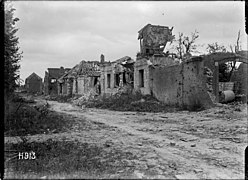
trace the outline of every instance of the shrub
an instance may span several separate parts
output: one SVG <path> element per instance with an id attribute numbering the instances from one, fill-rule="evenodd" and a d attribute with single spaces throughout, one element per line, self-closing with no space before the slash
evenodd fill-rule
<path id="1" fill-rule="evenodd" d="M 17 135 L 19 136 L 31 134 L 32 135 L 34 134 L 47 133 L 54 130 L 59 131 L 63 131 L 67 128 L 66 127 L 70 126 L 72 122 L 70 121 L 66 121 L 66 118 L 62 115 L 52 111 L 46 110 L 45 112 L 44 109 L 45 107 L 40 111 L 36 108 L 27 104 L 23 103 L 20 107 L 19 103 L 11 103 L 11 108 L 5 117 L 5 128 L 4 130 L 7 136 L 13 136 Z"/>

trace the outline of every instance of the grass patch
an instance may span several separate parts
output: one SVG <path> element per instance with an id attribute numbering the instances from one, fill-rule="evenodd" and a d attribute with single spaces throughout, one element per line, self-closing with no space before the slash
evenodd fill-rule
<path id="1" fill-rule="evenodd" d="M 138 158 L 129 152 L 123 152 L 119 150 L 112 150 L 108 152 L 105 151 L 106 147 L 100 147 L 93 144 L 83 143 L 76 141 L 56 141 L 49 139 L 48 141 L 42 142 L 23 142 L 16 144 L 12 144 L 6 145 L 7 149 L 14 150 L 18 152 L 27 152 L 34 151 L 37 159 L 31 160 L 25 160 L 19 159 L 12 160 L 8 162 L 6 168 L 10 169 L 14 172 L 18 174 L 28 173 L 43 174 L 49 175 L 61 173 L 62 174 L 68 174 L 79 171 L 84 172 L 88 174 L 100 174 L 105 173 L 112 174 L 116 173 L 119 169 L 125 169 L 126 164 L 121 161 L 123 159 L 136 159 Z"/>
<path id="2" fill-rule="evenodd" d="M 52 132 L 50 131 L 57 132 L 62 132 L 66 130 L 66 128 L 71 127 L 71 126 L 73 122 L 68 120 L 64 115 L 56 113 L 57 112 L 50 111 L 45 107 L 42 109 L 38 109 L 38 110 L 32 106 L 26 103 L 22 103 L 21 105 L 17 102 L 12 102 L 10 106 L 11 107 L 5 117 L 5 126 L 4 130 L 6 136 L 24 136 L 29 134 L 31 135 Z"/>
<path id="3" fill-rule="evenodd" d="M 175 111 L 175 107 L 169 106 L 159 101 L 153 97 L 149 95 L 143 95 L 139 93 L 134 93 L 136 94 L 127 94 L 115 95 L 108 97 L 103 97 L 94 99 L 89 101 L 85 103 L 85 106 L 91 108 L 98 108 L 114 110 L 119 111 L 128 111 L 149 112 L 168 112 Z"/>

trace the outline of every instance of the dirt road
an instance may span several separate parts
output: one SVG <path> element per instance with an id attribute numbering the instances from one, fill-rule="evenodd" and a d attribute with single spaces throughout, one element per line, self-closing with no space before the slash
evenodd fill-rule
<path id="1" fill-rule="evenodd" d="M 74 128 L 65 133 L 32 136 L 35 138 L 66 138 L 72 140 L 76 139 L 83 142 L 95 143 L 103 146 L 110 150 L 113 149 L 125 152 L 130 152 L 135 155 L 136 159 L 125 158 L 120 161 L 125 164 L 126 170 L 120 170 L 119 174 L 114 174 L 110 177 L 117 178 L 123 178 L 122 172 L 126 171 L 129 167 L 131 174 L 126 177 L 133 178 L 150 178 L 173 179 L 199 179 L 203 178 L 214 179 L 244 179 L 244 151 L 247 144 L 247 108 L 244 104 L 238 107 L 224 106 L 198 112 L 181 111 L 173 113 L 150 113 L 128 112 L 121 112 L 98 109 L 82 109 L 67 103 L 60 103 L 53 101 L 49 101 L 50 109 L 62 113 L 68 114 L 77 121 Z M 117 165 L 121 162 L 116 162 Z"/>
<path id="2" fill-rule="evenodd" d="M 144 178 L 173 178 L 183 179 L 187 178 L 191 179 L 206 178 L 216 179 L 217 178 L 226 179 L 233 178 L 237 179 L 244 178 L 244 150 L 247 144 L 247 110 L 245 106 L 238 109 L 231 109 L 227 107 L 216 108 L 200 112 L 188 112 L 168 113 L 164 114 L 160 113 L 119 112 L 106 110 L 92 109 L 81 109 L 72 105 L 55 102 L 49 102 L 51 109 L 78 117 L 86 117 L 88 121 L 102 126 L 96 132 L 81 133 L 80 128 L 74 130 L 79 133 L 81 139 L 87 136 L 90 141 L 95 141 L 99 143 L 109 143 L 109 146 L 114 146 L 127 151 L 134 152 L 138 158 L 138 160 L 127 162 L 137 168 L 134 173 L 137 177 Z"/>

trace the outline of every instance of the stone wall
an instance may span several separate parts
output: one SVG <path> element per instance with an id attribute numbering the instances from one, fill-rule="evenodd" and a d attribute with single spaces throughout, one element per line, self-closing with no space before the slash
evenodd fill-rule
<path id="1" fill-rule="evenodd" d="M 80 77 L 78 77 L 77 84 L 77 94 L 82 94 L 80 95 L 87 93 L 93 88 L 94 88 L 93 83 L 94 77 L 82 76 Z"/>
<path id="2" fill-rule="evenodd" d="M 173 66 L 165 67 L 163 66 L 159 67 L 150 67 L 150 69 L 152 76 L 151 83 L 152 95 L 153 95 L 159 100 L 166 103 L 166 104 L 177 105 L 181 105 L 182 103 L 182 83 L 181 68 L 178 64 Z"/>
<path id="3" fill-rule="evenodd" d="M 144 58 L 136 61 L 134 65 L 134 89 L 135 91 L 139 91 L 143 94 L 151 94 L 150 83 L 150 72 L 149 67 L 152 63 L 148 60 L 145 58 Z M 141 76 L 140 74 L 143 69 L 143 86 L 141 86 Z"/>
<path id="4" fill-rule="evenodd" d="M 140 90 L 142 94 L 150 94 L 154 96 L 159 100 L 169 105 L 174 105 L 190 107 L 197 106 L 209 107 L 213 105 L 213 103 L 207 91 L 206 82 L 206 78 L 204 75 L 204 67 L 201 58 L 199 58 L 186 62 L 179 64 L 181 65 L 163 66 L 157 66 L 149 65 L 146 59 L 136 62 L 135 67 L 135 90 Z M 139 79 L 138 81 L 139 73 L 138 75 L 140 69 L 144 69 L 145 75 L 144 87 L 139 87 Z"/>
<path id="5" fill-rule="evenodd" d="M 178 62 L 174 60 L 174 59 L 170 57 L 156 56 L 157 57 L 153 56 L 150 58 L 151 63 L 154 65 L 164 65 L 166 66 L 178 64 Z"/>
<path id="6" fill-rule="evenodd" d="M 68 84 L 64 83 L 62 85 L 62 94 L 65 95 L 67 94 L 67 85 Z"/>
<path id="7" fill-rule="evenodd" d="M 234 82 L 235 82 L 235 87 L 237 94 L 244 94 L 248 96 L 248 85 L 247 87 L 248 83 L 248 79 L 247 75 L 248 77 L 247 71 L 248 73 L 248 65 L 244 63 L 241 63 L 236 72 L 234 72 L 231 78 L 231 81 Z"/>
<path id="8" fill-rule="evenodd" d="M 101 74 L 100 82 L 101 88 L 101 94 L 103 94 L 107 96 L 109 96 L 118 92 L 118 87 L 115 87 L 115 73 L 113 65 L 110 65 L 102 67 Z M 110 76 L 110 87 L 108 87 L 108 73 Z"/>
<path id="9" fill-rule="evenodd" d="M 184 106 L 197 106 L 199 105 L 207 108 L 212 107 L 213 103 L 207 91 L 206 78 L 204 74 L 204 66 L 203 62 L 200 57 L 195 59 L 192 59 L 192 60 L 182 64 L 182 92 L 183 99 L 182 102 Z"/>

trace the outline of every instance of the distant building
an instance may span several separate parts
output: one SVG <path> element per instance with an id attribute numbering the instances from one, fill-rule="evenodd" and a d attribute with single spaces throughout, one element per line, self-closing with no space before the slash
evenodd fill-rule
<path id="1" fill-rule="evenodd" d="M 58 79 L 58 94 L 63 95 L 68 95 L 83 94 L 87 93 L 92 90 L 97 88 L 99 84 L 101 72 L 100 71 L 100 64 L 102 64 L 98 61 L 85 61 L 83 60 L 69 71 L 62 76 Z M 101 56 L 101 61 L 104 62 L 104 56 Z M 100 86 L 98 89 L 98 94 L 101 91 Z"/>
<path id="2" fill-rule="evenodd" d="M 58 93 L 58 85 L 57 80 L 67 72 L 71 69 L 69 68 L 65 68 L 61 67 L 59 68 L 48 68 L 48 71 L 45 72 L 44 83 L 44 94 L 47 95 L 57 95 Z"/>
<path id="3" fill-rule="evenodd" d="M 25 83 L 25 87 L 28 93 L 42 93 L 42 78 L 37 75 L 36 73 L 32 73 L 31 75 L 26 78 Z"/>

